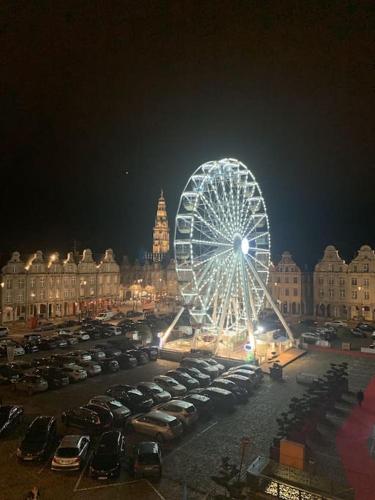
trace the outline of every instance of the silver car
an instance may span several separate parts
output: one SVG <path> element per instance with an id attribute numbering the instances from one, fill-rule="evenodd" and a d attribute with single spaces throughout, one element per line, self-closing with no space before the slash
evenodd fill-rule
<path id="1" fill-rule="evenodd" d="M 14 385 L 16 389 L 22 391 L 27 392 L 27 394 L 31 395 L 37 392 L 45 392 L 48 388 L 48 382 L 43 378 L 36 375 L 32 375 L 26 374 L 21 380 L 17 381 Z"/>
<path id="2" fill-rule="evenodd" d="M 165 390 L 157 384 L 153 382 L 140 382 L 136 388 L 145 395 L 152 398 L 156 404 L 163 403 L 167 402 L 167 401 L 171 400 L 171 394 Z"/>
<path id="3" fill-rule="evenodd" d="M 185 395 L 187 391 L 186 387 L 180 384 L 174 379 L 170 377 L 163 375 L 158 376 L 154 377 L 154 381 L 159 385 L 165 390 L 170 393 L 173 397 L 176 397 Z"/>
<path id="4" fill-rule="evenodd" d="M 90 376 L 90 377 L 99 375 L 102 371 L 101 367 L 97 362 L 93 361 L 90 361 L 86 362 L 79 362 L 79 366 L 82 366 L 85 371 L 86 371 L 88 376 Z"/>
<path id="5" fill-rule="evenodd" d="M 130 419 L 129 424 L 131 428 L 138 432 L 152 436 L 161 442 L 165 440 L 172 440 L 180 436 L 183 432 L 183 427 L 180 421 L 175 417 L 160 411 L 152 411 L 146 414 L 137 415 Z"/>
<path id="6" fill-rule="evenodd" d="M 194 424 L 198 419 L 198 413 L 194 405 L 186 401 L 180 400 L 172 400 L 168 402 L 160 404 L 155 407 L 156 410 L 159 410 L 168 414 L 174 416 L 179 419 L 184 426 L 188 427 Z"/>
<path id="7" fill-rule="evenodd" d="M 51 465 L 51 470 L 79 470 L 82 466 L 87 456 L 90 444 L 90 436 L 70 435 L 66 435 L 62 440 L 53 457 Z"/>
<path id="8" fill-rule="evenodd" d="M 81 381 L 87 379 L 87 372 L 81 366 L 77 365 L 74 363 L 65 363 L 62 367 L 63 372 L 69 377 L 69 381 L 72 382 L 76 382 Z"/>

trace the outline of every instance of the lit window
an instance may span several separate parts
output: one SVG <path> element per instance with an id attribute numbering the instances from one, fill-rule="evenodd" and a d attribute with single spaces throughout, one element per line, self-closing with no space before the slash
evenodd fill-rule
<path id="1" fill-rule="evenodd" d="M 352 299 L 357 299 L 357 291 L 352 291 Z"/>
<path id="2" fill-rule="evenodd" d="M 345 289 L 340 289 L 340 298 L 345 298 Z"/>
<path id="3" fill-rule="evenodd" d="M 334 297 L 334 290 L 333 289 L 329 289 L 329 297 L 332 297 L 330 298 Z"/>
<path id="4" fill-rule="evenodd" d="M 370 264 L 367 263 L 363 264 L 363 272 L 369 272 L 369 265 Z"/>
<path id="5" fill-rule="evenodd" d="M 6 288 L 8 289 L 12 289 L 12 281 L 11 279 L 7 279 L 6 282 Z"/>
<path id="6" fill-rule="evenodd" d="M 364 298 L 365 300 L 369 300 L 370 298 L 370 296 L 369 292 L 364 292 Z"/>

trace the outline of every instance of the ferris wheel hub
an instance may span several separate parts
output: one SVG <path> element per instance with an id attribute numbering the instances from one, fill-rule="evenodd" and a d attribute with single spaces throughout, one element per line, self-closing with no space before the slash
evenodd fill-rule
<path id="1" fill-rule="evenodd" d="M 249 250 L 249 242 L 247 238 L 245 237 L 244 237 L 241 242 L 241 249 L 243 254 L 246 255 L 248 254 Z"/>

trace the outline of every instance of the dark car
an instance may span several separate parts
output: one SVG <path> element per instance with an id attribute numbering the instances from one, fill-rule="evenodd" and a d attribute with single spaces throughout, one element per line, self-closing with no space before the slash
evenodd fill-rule
<path id="1" fill-rule="evenodd" d="M 94 404 L 90 403 L 88 403 L 85 407 L 97 413 L 99 416 L 101 420 L 103 428 L 103 430 L 108 430 L 112 429 L 114 424 L 115 418 L 113 414 L 108 408 L 101 405 Z"/>
<path id="2" fill-rule="evenodd" d="M 211 387 L 218 387 L 229 391 L 233 393 L 236 399 L 240 403 L 245 403 L 248 401 L 249 395 L 248 391 L 245 388 L 238 385 L 234 382 L 228 379 L 222 378 L 217 378 L 212 382 Z"/>
<path id="3" fill-rule="evenodd" d="M 29 342 L 40 343 L 40 342 L 42 338 L 43 337 L 39 334 L 35 333 L 28 333 L 30 334 L 25 334 L 23 337 L 25 342 Z"/>
<path id="4" fill-rule="evenodd" d="M 352 336 L 353 335 L 355 337 L 366 338 L 367 336 L 365 331 L 359 328 L 354 328 L 350 330 Z"/>
<path id="5" fill-rule="evenodd" d="M 39 345 L 39 349 L 42 350 L 49 350 L 56 349 L 58 346 L 57 342 L 54 339 L 46 337 L 44 338 L 42 338 L 41 341 Z"/>
<path id="6" fill-rule="evenodd" d="M 188 402 L 193 404 L 196 408 L 200 417 L 208 419 L 211 418 L 214 412 L 214 405 L 210 397 L 206 396 L 202 394 L 192 394 L 185 395 L 182 399 Z"/>
<path id="7" fill-rule="evenodd" d="M 37 461 L 46 459 L 57 442 L 57 426 L 55 417 L 45 416 L 39 416 L 34 419 L 28 428 L 24 437 L 17 451 L 17 456 L 20 460 L 27 461 Z"/>
<path id="8" fill-rule="evenodd" d="M 99 414 L 96 407 L 92 408 L 87 407 L 83 406 L 83 407 L 76 408 L 68 410 L 62 413 L 62 422 L 68 427 L 74 427 L 85 430 L 85 432 L 94 433 L 103 431 L 111 428 L 113 419 L 108 418 L 108 415 L 103 414 Z"/>
<path id="9" fill-rule="evenodd" d="M 137 387 L 138 390 L 142 392 L 145 396 L 152 398 L 156 404 L 163 403 L 171 400 L 171 394 L 167 391 L 157 384 L 153 382 L 140 382 Z"/>
<path id="10" fill-rule="evenodd" d="M 134 474 L 136 478 L 147 477 L 155 477 L 160 478 L 162 474 L 162 460 L 161 449 L 159 443 L 151 441 L 147 442 L 142 442 L 137 445 L 135 449 L 134 458 Z"/>
<path id="11" fill-rule="evenodd" d="M 100 437 L 92 458 L 90 466 L 90 473 L 92 477 L 99 479 L 107 479 L 119 476 L 121 470 L 122 460 L 124 459 L 126 446 L 125 437 L 120 430 L 113 430 L 115 431 L 104 432 Z"/>
<path id="12" fill-rule="evenodd" d="M 22 372 L 11 367 L 6 365 L 0 365 L 0 384 L 15 383 L 19 380 L 22 375 Z"/>
<path id="13" fill-rule="evenodd" d="M 120 356 L 122 352 L 120 348 L 104 344 L 98 344 L 94 346 L 96 347 L 95 348 L 102 350 L 106 355 L 108 357 L 115 357 Z"/>
<path id="14" fill-rule="evenodd" d="M 212 366 L 205 361 L 201 359 L 199 359 L 192 357 L 186 357 L 188 358 L 183 358 L 181 362 L 181 367 L 196 368 L 203 373 L 209 375 L 211 379 L 212 380 L 217 377 L 219 376 L 219 369 L 216 367 Z"/>
<path id="15" fill-rule="evenodd" d="M 103 360 L 98 361 L 98 363 L 101 367 L 103 373 L 114 373 L 120 370 L 119 362 L 113 357 L 107 357 Z"/>
<path id="16" fill-rule="evenodd" d="M 39 342 L 38 342 L 23 340 L 20 344 L 24 349 L 27 354 L 30 354 L 35 353 L 39 351 Z"/>
<path id="17" fill-rule="evenodd" d="M 196 368 L 182 367 L 177 367 L 176 370 L 187 374 L 198 381 L 200 386 L 202 387 L 206 387 L 210 385 L 211 381 L 211 377 L 201 372 Z"/>
<path id="18" fill-rule="evenodd" d="M 88 404 L 97 406 L 109 410 L 113 415 L 114 421 L 114 425 L 119 426 L 123 426 L 131 414 L 131 410 L 121 402 L 108 394 L 104 395 L 95 396 L 91 398 Z"/>
<path id="19" fill-rule="evenodd" d="M 159 351 L 158 347 L 154 346 L 142 346 L 138 348 L 141 351 L 147 354 L 150 361 L 155 361 L 157 360 L 159 355 Z"/>
<path id="20" fill-rule="evenodd" d="M 33 365 L 31 361 L 17 360 L 7 364 L 9 367 L 19 372 L 19 373 L 31 370 L 33 369 Z"/>
<path id="21" fill-rule="evenodd" d="M 193 389 L 190 394 L 201 394 L 206 396 L 210 398 L 214 406 L 216 411 L 230 412 L 235 409 L 235 397 L 232 392 L 216 387 L 209 387 L 205 388 Z"/>
<path id="22" fill-rule="evenodd" d="M 106 394 L 114 398 L 119 401 L 130 409 L 134 413 L 146 412 L 150 410 L 154 403 L 153 399 L 149 396 L 144 395 L 141 391 L 131 386 L 127 385 L 122 385 L 118 384 L 120 385 L 115 385 L 106 390 Z"/>
<path id="23" fill-rule="evenodd" d="M 200 358 L 211 366 L 212 366 L 218 369 L 220 375 L 221 374 L 225 371 L 225 366 L 219 363 L 214 359 L 212 358 Z"/>
<path id="24" fill-rule="evenodd" d="M 116 358 L 118 362 L 121 369 L 128 369 L 136 367 L 138 364 L 137 360 L 135 357 L 128 353 L 122 353 L 121 355 Z"/>
<path id="25" fill-rule="evenodd" d="M 95 327 L 89 330 L 86 330 L 92 340 L 97 340 L 101 338 L 102 336 L 102 329 L 100 328 Z"/>
<path id="26" fill-rule="evenodd" d="M 58 348 L 66 348 L 70 345 L 69 344 L 66 338 L 63 337 L 65 336 L 55 335 L 53 336 L 51 336 L 50 339 L 51 340 L 54 342 L 56 342 Z"/>
<path id="27" fill-rule="evenodd" d="M 223 374 L 223 378 L 227 379 L 233 382 L 240 387 L 244 388 L 250 395 L 253 391 L 255 386 L 252 380 L 246 376 L 238 373 L 239 372 L 232 372 L 234 373 Z"/>
<path id="28" fill-rule="evenodd" d="M 355 328 L 358 329 L 359 329 L 365 332 L 371 333 L 375 332 L 375 327 L 372 325 L 365 323 L 358 323 Z"/>
<path id="29" fill-rule="evenodd" d="M 9 431 L 21 422 L 23 417 L 24 411 L 23 407 L 18 405 L 2 405 L 0 408 L 0 436 L 4 435 L 5 433 Z"/>
<path id="30" fill-rule="evenodd" d="M 104 360 L 106 357 L 106 355 L 104 351 L 100 349 L 96 348 L 91 348 L 93 349 L 88 349 L 87 352 L 89 352 L 93 360 L 98 361 Z"/>
<path id="31" fill-rule="evenodd" d="M 193 378 L 187 373 L 175 370 L 170 370 L 165 374 L 168 376 L 174 378 L 178 382 L 183 385 L 189 390 L 200 387 L 199 381 L 197 379 Z"/>
<path id="32" fill-rule="evenodd" d="M 50 365 L 52 361 L 51 358 L 43 357 L 39 358 L 34 358 L 32 361 L 32 365 L 36 367 L 43 366 L 48 366 Z"/>
<path id="33" fill-rule="evenodd" d="M 125 351 L 128 354 L 136 358 L 139 365 L 143 365 L 148 363 L 150 360 L 147 353 L 143 352 L 142 350 L 136 349 L 129 349 Z"/>
<path id="34" fill-rule="evenodd" d="M 48 387 L 57 389 L 69 385 L 69 378 L 60 368 L 56 367 L 41 367 L 35 369 L 34 373 L 44 378 L 48 383 Z"/>

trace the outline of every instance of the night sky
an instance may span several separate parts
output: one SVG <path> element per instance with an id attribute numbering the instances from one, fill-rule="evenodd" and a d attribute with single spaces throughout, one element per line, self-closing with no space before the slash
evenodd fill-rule
<path id="1" fill-rule="evenodd" d="M 135 256 L 150 248 L 156 205 L 161 186 L 164 190 L 170 219 L 174 219 L 180 193 L 195 168 L 205 161 L 227 157 L 239 158 L 253 171 L 263 190 L 270 218 L 274 259 L 285 249 L 290 249 L 299 264 L 314 264 L 327 244 L 336 244 L 344 258 L 350 259 L 361 244 L 375 245 L 374 203 L 375 189 L 375 65 L 375 5 L 373 1 L 226 1 L 58 0 L 52 1 L 4 1 L 0 7 L 0 108 L 1 228 L 0 251 L 70 250 L 77 239 L 79 248 L 91 247 L 96 253 L 112 246 L 119 260 L 124 253 Z"/>

